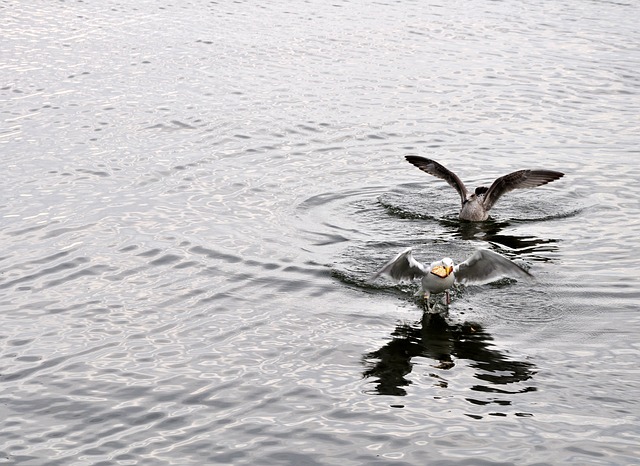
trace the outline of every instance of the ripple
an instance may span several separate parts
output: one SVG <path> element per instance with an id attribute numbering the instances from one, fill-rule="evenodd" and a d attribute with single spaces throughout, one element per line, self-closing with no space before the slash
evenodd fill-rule
<path id="1" fill-rule="evenodd" d="M 381 189 L 374 187 L 322 194 L 306 200 L 299 207 L 302 220 L 332 218 L 321 223 L 322 227 L 330 228 L 330 231 L 302 229 L 312 237 L 315 246 L 335 245 L 369 238 L 376 235 L 385 235 L 391 238 L 406 238 L 402 242 L 394 241 L 401 248 L 414 244 L 418 245 L 431 244 L 457 238 L 485 242 L 489 248 L 497 245 L 512 254 L 523 255 L 527 260 L 542 261 L 549 261 L 552 253 L 558 251 L 558 239 L 539 237 L 533 235 L 505 234 L 522 228 L 523 220 L 507 221 L 492 221 L 473 223 L 458 221 L 456 211 L 440 218 L 424 215 L 413 209 L 419 204 L 412 201 L 416 198 L 415 191 L 398 197 L 394 194 L 383 194 L 377 198 L 378 203 L 371 197 Z M 563 216 L 541 216 L 536 218 L 530 218 L 527 222 L 551 221 L 555 218 L 567 218 Z M 444 255 L 454 256 L 453 252 L 444 251 Z M 362 251 L 363 258 L 369 254 Z M 343 222 L 338 225 L 336 218 Z M 569 217 L 579 214 L 573 212 Z M 395 198 L 396 203 L 391 202 Z"/>
<path id="2" fill-rule="evenodd" d="M 582 202 L 580 198 L 572 193 L 561 194 L 548 190 L 540 189 L 535 191 L 509 193 L 499 200 L 494 208 L 489 221 L 484 223 L 506 224 L 528 222 L 539 222 L 578 216 L 587 206 L 575 206 Z M 439 220 L 446 222 L 468 223 L 457 221 L 459 209 L 459 198 L 453 189 L 447 186 L 443 188 L 439 184 L 428 185 L 412 183 L 401 185 L 394 190 L 380 196 L 379 202 L 390 214 L 403 218 L 414 219 Z M 443 195 L 443 189 L 447 189 Z"/>
<path id="3" fill-rule="evenodd" d="M 72 260 L 58 263 L 57 265 L 39 270 L 36 272 L 19 277 L 0 284 L 0 289 L 10 288 L 23 283 L 38 282 L 40 278 L 52 275 L 61 275 L 62 272 L 70 271 L 90 262 L 90 259 L 85 257 L 77 257 Z M 44 287 L 54 286 L 79 277 L 85 275 L 91 275 L 98 274 L 107 269 L 107 266 L 90 266 L 78 271 L 70 273 L 65 273 L 63 277 L 43 283 Z M 43 261 L 48 263 L 48 259 L 63 257 L 67 254 L 61 255 L 56 254 Z M 43 260 L 31 261 L 31 264 L 42 264 Z M 19 268 L 23 268 L 21 265 Z"/>

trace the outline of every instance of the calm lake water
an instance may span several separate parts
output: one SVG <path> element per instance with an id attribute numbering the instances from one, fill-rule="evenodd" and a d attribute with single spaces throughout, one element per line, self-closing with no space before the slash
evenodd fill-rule
<path id="1" fill-rule="evenodd" d="M 637 464 L 640 453 L 640 259 L 640 35 L 638 2 L 580 1 L 327 2 L 93 1 L 28 2 L 8 0 L 1 3 L 0 144 L 4 180 L 0 193 L 0 464 L 73 465 L 245 464 L 250 465 L 450 465 Z M 386 261 L 409 245 L 425 263 L 448 255 L 459 263 L 479 247 L 491 248 L 530 268 L 536 282 L 503 281 L 480 287 L 456 288 L 447 313 L 427 315 L 413 295 L 416 285 L 366 280 Z M 474 186 L 523 167 L 565 171 L 565 177 L 539 189 L 509 193 L 497 204 L 489 222 L 468 225 L 457 221 L 458 197 L 452 188 L 403 161 L 408 153 L 435 158 Z"/>

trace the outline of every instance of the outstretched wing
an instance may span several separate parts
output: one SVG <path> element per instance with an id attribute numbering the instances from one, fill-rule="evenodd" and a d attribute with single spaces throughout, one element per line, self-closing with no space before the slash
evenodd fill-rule
<path id="1" fill-rule="evenodd" d="M 546 184 L 564 176 L 564 173 L 550 170 L 520 170 L 496 179 L 490 187 L 485 196 L 484 205 L 485 209 L 489 210 L 502 195 L 515 189 L 532 188 Z"/>
<path id="2" fill-rule="evenodd" d="M 467 197 L 467 191 L 465 186 L 458 176 L 436 161 L 427 158 L 416 156 L 405 156 L 406 160 L 421 170 L 429 174 L 444 180 L 458 192 L 461 198 L 461 202 L 464 203 Z"/>
<path id="3" fill-rule="evenodd" d="M 454 270 L 456 281 L 462 284 L 482 284 L 489 283 L 503 277 L 519 278 L 531 280 L 533 276 L 518 265 L 502 255 L 486 249 L 479 249 L 473 255 L 463 262 L 457 265 Z"/>
<path id="4" fill-rule="evenodd" d="M 386 264 L 369 279 L 372 281 L 376 279 L 381 275 L 385 275 L 396 281 L 409 280 L 422 277 L 429 272 L 427 271 L 424 265 L 417 261 L 412 256 L 412 248 L 407 248 Z"/>

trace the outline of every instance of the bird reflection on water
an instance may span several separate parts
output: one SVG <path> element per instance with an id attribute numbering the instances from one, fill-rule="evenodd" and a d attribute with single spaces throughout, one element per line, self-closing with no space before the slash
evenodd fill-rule
<path id="1" fill-rule="evenodd" d="M 498 244 L 507 248 L 514 254 L 518 255 L 526 252 L 528 254 L 532 252 L 540 253 L 545 252 L 553 252 L 558 251 L 557 240 L 552 238 L 546 239 L 530 236 L 508 235 L 500 233 L 506 228 L 512 225 L 508 222 L 500 222 L 489 220 L 482 222 L 461 222 L 457 219 L 454 221 L 444 219 L 440 221 L 441 225 L 447 229 L 452 236 L 465 240 L 479 240 Z M 536 258 L 529 255 L 529 259 L 538 259 L 547 260 L 541 256 Z"/>
<path id="2" fill-rule="evenodd" d="M 586 208 L 578 199 L 572 197 L 562 198 L 541 192 L 535 203 L 518 201 L 518 197 L 513 197 L 502 205 L 499 216 L 491 217 L 481 222 L 461 221 L 458 217 L 458 212 L 450 208 L 450 199 L 440 194 L 439 190 L 417 183 L 406 183 L 378 196 L 377 201 L 389 217 L 415 221 L 416 231 L 429 231 L 441 237 L 450 237 L 465 240 L 492 242 L 508 248 L 517 255 L 535 253 L 528 259 L 546 261 L 548 257 L 547 252 L 557 252 L 557 239 L 514 234 L 517 229 L 536 223 L 576 216 Z M 414 222 L 402 224 L 403 229 L 411 228 Z"/>
<path id="3" fill-rule="evenodd" d="M 523 382 L 530 379 L 535 373 L 535 364 L 509 359 L 505 354 L 493 348 L 491 343 L 492 337 L 479 324 L 467 322 L 456 324 L 449 324 L 445 316 L 438 313 L 424 313 L 421 320 L 412 324 L 406 323 L 399 324 L 392 334 L 393 339 L 377 350 L 364 355 L 363 360 L 365 367 L 363 374 L 364 378 L 375 378 L 372 394 L 402 396 L 407 394 L 405 387 L 413 383 L 407 377 L 412 371 L 414 364 L 413 359 L 419 357 L 433 360 L 432 367 L 443 370 L 454 370 L 457 360 L 463 359 L 469 361 L 468 365 L 475 370 L 474 378 L 482 382 L 468 388 L 473 391 L 503 394 L 511 394 L 535 391 L 531 386 L 515 390 L 504 385 Z M 432 374 L 435 385 L 446 389 L 448 383 L 445 377 Z M 476 404 L 487 404 L 494 401 L 483 401 L 467 398 L 469 402 Z M 503 401 L 498 404 L 510 404 Z"/>

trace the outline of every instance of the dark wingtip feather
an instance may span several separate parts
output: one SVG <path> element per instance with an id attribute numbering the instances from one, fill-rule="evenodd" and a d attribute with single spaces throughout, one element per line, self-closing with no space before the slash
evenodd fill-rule
<path id="1" fill-rule="evenodd" d="M 537 172 L 544 176 L 548 177 L 551 181 L 556 180 L 563 177 L 565 174 L 562 172 L 551 170 L 537 170 Z"/>
<path id="2" fill-rule="evenodd" d="M 532 173 L 531 180 L 537 180 L 540 182 L 540 186 L 562 178 L 565 174 L 561 172 L 557 171 L 549 170 L 533 170 Z"/>
<path id="3" fill-rule="evenodd" d="M 423 158 L 425 157 L 410 155 L 408 155 L 404 157 L 408 162 L 418 167 L 426 165 L 433 162 L 431 159 Z"/>

